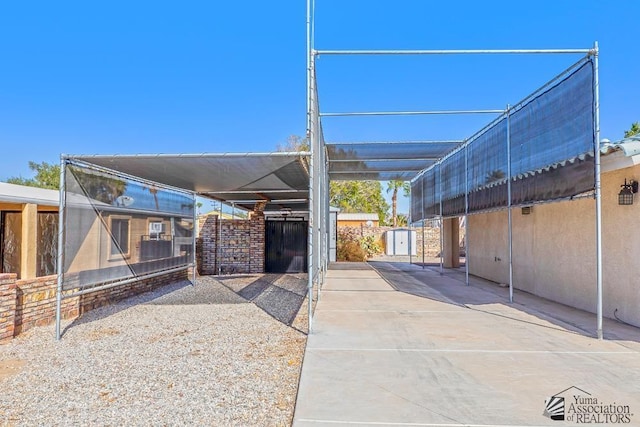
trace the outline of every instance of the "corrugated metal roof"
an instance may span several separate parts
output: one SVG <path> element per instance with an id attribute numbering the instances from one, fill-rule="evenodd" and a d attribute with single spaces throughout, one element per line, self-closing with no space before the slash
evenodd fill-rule
<path id="1" fill-rule="evenodd" d="M 634 136 L 626 138 L 620 141 L 614 142 L 606 142 L 601 145 L 601 153 L 604 155 L 610 154 L 617 151 L 621 151 L 625 156 L 629 157 L 640 154 L 640 135 L 634 135 Z"/>

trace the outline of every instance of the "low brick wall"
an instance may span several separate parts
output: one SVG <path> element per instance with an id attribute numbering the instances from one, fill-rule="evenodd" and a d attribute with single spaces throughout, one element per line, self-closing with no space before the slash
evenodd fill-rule
<path id="1" fill-rule="evenodd" d="M 14 334 L 15 326 L 16 296 L 16 274 L 12 273 L 2 273 L 0 276 L 0 342 L 13 338 Z"/>
<path id="2" fill-rule="evenodd" d="M 0 274 L 0 342 L 11 338 L 36 326 L 48 325 L 55 321 L 57 276 L 47 276 L 34 279 L 16 280 L 16 274 Z M 159 287 L 188 279 L 188 268 L 180 271 L 98 291 L 79 296 L 63 299 L 61 309 L 61 316 L 66 319 L 73 319 L 90 310 L 116 302 L 129 297 L 147 292 Z M 74 291 L 65 291 L 64 294 L 70 295 Z"/>

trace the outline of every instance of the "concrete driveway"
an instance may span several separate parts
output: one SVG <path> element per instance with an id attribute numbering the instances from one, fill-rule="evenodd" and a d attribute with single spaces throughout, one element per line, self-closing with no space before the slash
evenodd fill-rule
<path id="1" fill-rule="evenodd" d="M 508 290 L 474 278 L 471 286 L 464 286 L 464 274 L 454 271 L 440 275 L 438 270 L 407 264 L 380 262 L 370 264 L 336 264 L 330 270 L 316 310 L 313 332 L 308 338 L 294 418 L 294 426 L 376 425 L 401 426 L 497 426 L 574 425 L 584 423 L 620 423 L 640 425 L 640 333 L 638 329 L 610 321 L 605 322 L 605 341 L 593 338 L 595 315 L 550 302 L 524 293 L 516 292 L 513 305 L 508 302 Z"/>

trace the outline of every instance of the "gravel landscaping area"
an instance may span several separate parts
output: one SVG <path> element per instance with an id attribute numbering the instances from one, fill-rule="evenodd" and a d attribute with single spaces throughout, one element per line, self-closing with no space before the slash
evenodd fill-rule
<path id="1" fill-rule="evenodd" d="M 65 322 L 63 340 L 55 342 L 53 326 L 35 328 L 0 347 L 0 426 L 43 425 L 150 426 L 199 425 L 286 426 L 291 424 L 306 336 L 307 315 L 306 290 L 306 275 L 267 275 L 201 276 L 194 287 L 188 282 L 178 283 L 89 312 L 73 322 Z"/>

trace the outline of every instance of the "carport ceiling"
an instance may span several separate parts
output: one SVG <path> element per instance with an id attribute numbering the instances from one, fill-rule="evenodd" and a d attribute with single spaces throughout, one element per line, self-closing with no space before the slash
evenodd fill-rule
<path id="1" fill-rule="evenodd" d="M 264 201 L 268 202 L 265 210 L 281 210 L 304 211 L 308 210 L 309 186 L 309 152 L 287 153 L 270 153 L 180 154 L 132 155 L 84 155 L 68 156 L 69 159 L 80 161 L 169 186 L 195 192 L 199 195 L 226 202 L 250 210 L 259 202 Z"/>
<path id="2" fill-rule="evenodd" d="M 327 143 L 328 171 L 331 180 L 376 180 L 380 181 L 397 180 L 408 181 L 412 179 L 423 170 L 429 167 L 458 147 L 463 141 L 422 141 L 420 142 L 379 142 L 357 143 Z"/>

